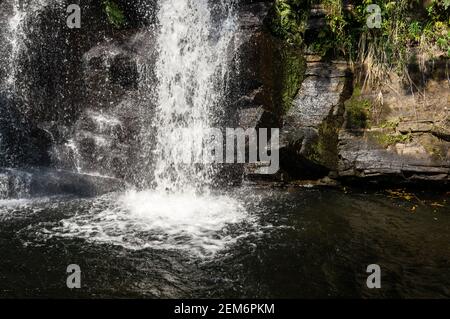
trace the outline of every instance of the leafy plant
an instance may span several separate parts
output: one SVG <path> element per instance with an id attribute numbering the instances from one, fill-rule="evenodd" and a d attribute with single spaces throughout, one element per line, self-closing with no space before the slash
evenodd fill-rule
<path id="1" fill-rule="evenodd" d="M 380 125 L 381 128 L 385 128 L 396 129 L 400 123 L 400 119 L 398 118 L 396 118 L 385 122 Z"/>
<path id="2" fill-rule="evenodd" d="M 124 26 L 126 23 L 126 19 L 124 14 L 122 10 L 117 4 L 117 3 L 112 0 L 103 0 L 102 5 L 103 3 L 104 10 L 107 16 L 108 22 L 116 28 L 120 28 Z"/>
<path id="3" fill-rule="evenodd" d="M 309 0 L 276 0 L 269 16 L 269 28 L 274 35 L 284 40 L 289 44 L 294 45 L 300 45 L 302 42 L 302 36 L 306 26 L 306 19 L 309 6 Z"/>
<path id="4" fill-rule="evenodd" d="M 419 21 L 414 21 L 408 26 L 409 36 L 410 38 L 416 41 L 419 41 L 422 33 L 422 27 Z"/>
<path id="5" fill-rule="evenodd" d="M 331 55 L 340 55 L 351 61 L 357 68 L 355 73 L 357 82 L 364 88 L 381 86 L 394 72 L 408 80 L 408 64 L 418 55 L 422 56 L 423 60 L 436 58 L 446 54 L 450 58 L 450 0 L 435 0 L 427 1 L 428 5 L 424 6 L 425 1 L 413 0 L 355 0 L 350 2 L 352 6 L 348 8 L 344 6 L 342 0 L 276 0 L 272 12 L 269 25 L 273 34 L 290 44 L 300 45 L 306 28 L 307 14 L 311 3 L 324 5 L 326 13 L 326 25 L 315 36 L 312 43 L 307 43 L 308 50 L 322 56 Z M 381 28 L 370 28 L 367 23 L 370 13 L 366 10 L 371 3 L 380 6 L 382 18 Z"/>

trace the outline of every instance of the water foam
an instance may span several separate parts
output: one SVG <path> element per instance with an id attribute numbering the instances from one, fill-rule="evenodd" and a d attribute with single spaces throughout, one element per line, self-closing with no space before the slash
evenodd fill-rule
<path id="1" fill-rule="evenodd" d="M 225 99 L 225 91 L 228 72 L 228 54 L 237 29 L 232 1 L 184 0 L 159 0 L 159 30 L 157 43 L 158 59 L 155 70 L 159 85 L 154 89 L 156 104 L 156 114 L 152 122 L 156 130 L 156 136 L 149 136 L 154 132 L 145 126 L 141 135 L 143 141 L 141 158 L 145 161 L 150 161 L 150 154 L 154 155 L 154 164 L 151 168 L 142 170 L 143 186 L 150 189 L 143 191 L 131 191 L 119 196 L 115 194 L 102 197 L 96 200 L 91 210 L 61 221 L 52 231 L 55 236 L 83 238 L 90 241 L 119 245 L 131 249 L 147 249 L 185 250 L 197 256 L 210 256 L 234 243 L 243 235 L 230 226 L 248 221 L 247 212 L 238 200 L 228 196 L 212 194 L 211 187 L 214 171 L 212 165 L 200 167 L 193 165 L 180 165 L 183 152 L 178 151 L 195 146 L 199 149 L 187 150 L 196 154 L 202 152 L 205 146 L 201 143 L 187 143 L 183 140 L 172 138 L 174 132 L 182 128 L 191 131 L 193 140 L 201 140 L 211 125 L 220 115 L 220 109 Z M 145 71 L 149 68 L 138 68 Z"/>
<path id="2" fill-rule="evenodd" d="M 228 226 L 249 221 L 245 208 L 236 200 L 228 196 L 212 195 L 198 195 L 190 193 L 180 194 L 174 194 L 149 191 L 129 191 L 114 200 L 117 194 L 107 195 L 97 199 L 91 210 L 85 213 L 80 213 L 68 219 L 61 221 L 59 226 L 52 228 L 53 236 L 83 238 L 90 242 L 105 243 L 121 246 L 130 249 L 137 250 L 149 248 L 167 250 L 184 250 L 201 257 L 208 257 L 236 242 L 243 234 Z"/>

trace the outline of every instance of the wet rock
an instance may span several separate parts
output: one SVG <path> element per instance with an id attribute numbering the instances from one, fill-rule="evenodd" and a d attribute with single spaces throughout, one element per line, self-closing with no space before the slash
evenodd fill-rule
<path id="1" fill-rule="evenodd" d="M 86 95 L 85 93 L 86 104 L 95 108 L 107 108 L 114 104 L 119 102 L 126 92 L 137 88 L 138 73 L 137 72 L 136 58 L 115 42 L 111 43 L 104 43 L 94 47 L 85 54 L 83 58 L 84 71 L 83 71 L 86 88 Z"/>
<path id="2" fill-rule="evenodd" d="M 66 139 L 55 145 L 53 152 L 54 161 L 62 168 L 72 169 L 81 172 L 87 172 L 123 178 L 130 174 L 136 160 L 134 158 L 138 150 L 138 146 L 137 137 L 139 136 L 140 124 L 138 116 L 140 113 L 136 111 L 136 101 L 130 97 L 129 100 L 125 100 L 117 105 L 106 110 L 95 111 L 91 109 L 86 110 L 75 124 L 70 134 L 66 135 Z"/>
<path id="3" fill-rule="evenodd" d="M 50 165 L 50 159 L 48 152 L 52 142 L 50 134 L 46 131 L 39 127 L 25 115 L 20 112 L 18 106 L 22 102 L 15 100 L 10 96 L 0 93 L 0 165 L 14 167 L 20 166 L 41 165 Z"/>
<path id="4" fill-rule="evenodd" d="M 262 91 L 262 87 L 263 83 L 260 75 L 261 61 L 261 56 L 265 50 L 265 46 L 264 41 L 268 39 L 269 35 L 264 28 L 264 20 L 270 8 L 270 4 L 263 1 L 255 2 L 247 1 L 240 4 L 238 13 L 239 29 L 237 37 L 236 50 L 236 56 L 232 57 L 238 69 L 235 72 L 235 80 L 233 89 L 234 93 L 232 98 L 236 100 L 236 107 L 245 107 L 254 103 L 258 104 L 258 99 Z"/>
<path id="5" fill-rule="evenodd" d="M 23 198 L 58 195 L 96 196 L 106 193 L 121 190 L 125 187 L 124 182 L 117 179 L 105 177 L 89 175 L 77 174 L 69 171 L 46 169 L 30 169 L 26 170 L 6 169 L 0 168 L 0 199 Z"/>
<path id="6" fill-rule="evenodd" d="M 123 88 L 128 90 L 132 89 L 136 89 L 138 86 L 138 79 L 139 77 L 137 69 L 137 64 L 131 60 L 128 56 L 123 54 L 124 55 L 119 55 L 114 58 L 111 65 L 110 72 L 111 82 L 114 84 L 119 85 Z"/>
<path id="7" fill-rule="evenodd" d="M 272 1 L 258 1 L 246 0 L 240 2 L 238 6 L 238 22 L 239 28 L 234 49 L 230 61 L 232 65 L 236 65 L 231 83 L 230 106 L 226 111 L 224 127 L 239 127 L 245 129 L 264 127 L 264 128 L 279 127 L 279 115 L 274 100 L 274 82 L 279 81 L 268 74 L 278 67 L 275 66 L 279 58 L 271 58 L 272 50 L 280 45 L 279 41 L 272 36 L 265 26 L 265 19 L 273 3 Z M 248 176 L 258 171 L 257 165 L 250 164 L 242 165 L 224 165 L 220 173 L 225 183 L 240 184 L 244 175 Z"/>
<path id="8" fill-rule="evenodd" d="M 133 28 L 140 27 L 156 22 L 156 17 L 158 5 L 158 0 L 115 0 L 116 2 L 123 11 L 125 17 L 126 25 Z"/>
<path id="9" fill-rule="evenodd" d="M 259 107 L 246 108 L 239 110 L 239 127 L 246 129 L 251 128 L 256 128 L 260 124 L 265 112 L 264 108 L 261 106 L 257 106 Z"/>
<path id="10" fill-rule="evenodd" d="M 83 107 L 78 110 L 78 118 L 71 123 L 68 130 L 58 130 L 58 137 L 53 146 L 51 154 L 56 167 L 74 170 L 78 172 L 86 172 L 123 178 L 127 178 L 133 174 L 132 170 L 137 169 L 139 148 L 138 139 L 142 126 L 152 124 L 143 122 L 143 118 L 150 119 L 153 111 L 153 102 L 149 93 L 156 82 L 152 71 L 156 60 L 155 40 L 151 30 L 119 30 L 114 39 L 106 39 L 91 47 L 83 56 L 83 75 L 85 87 Z"/>

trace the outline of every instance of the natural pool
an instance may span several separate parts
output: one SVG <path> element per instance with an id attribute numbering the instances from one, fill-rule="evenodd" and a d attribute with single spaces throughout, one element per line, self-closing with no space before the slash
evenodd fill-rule
<path id="1" fill-rule="evenodd" d="M 321 188 L 286 188 L 272 189 L 252 186 L 234 189 L 189 201 L 182 197 L 177 206 L 176 195 L 167 197 L 138 193 L 114 193 L 98 198 L 55 197 L 35 199 L 0 201 L 0 297 L 130 297 L 163 298 L 229 298 L 400 297 L 450 297 L 450 291 L 450 210 L 447 193 L 429 195 L 418 191 L 409 201 L 393 193 L 381 192 L 377 193 Z M 378 264 L 381 268 L 382 289 L 367 289 L 368 264 Z M 81 289 L 68 289 L 66 268 L 70 264 L 78 264 L 81 269 Z M 126 205 L 129 196 L 138 208 Z M 172 212 L 177 212 L 177 218 L 170 218 Z"/>

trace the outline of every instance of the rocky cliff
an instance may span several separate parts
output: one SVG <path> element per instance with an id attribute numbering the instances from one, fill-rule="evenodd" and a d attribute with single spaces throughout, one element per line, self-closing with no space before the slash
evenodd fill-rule
<path id="1" fill-rule="evenodd" d="M 320 57 L 277 36 L 269 27 L 274 1 L 241 0 L 238 4 L 239 31 L 229 57 L 235 67 L 224 125 L 250 127 L 268 127 L 281 128 L 281 172 L 272 178 L 276 180 L 319 179 L 327 176 L 340 181 L 383 180 L 402 182 L 427 180 L 448 183 L 450 166 L 450 101 L 449 60 L 445 58 L 421 63 L 412 60 L 409 66 L 410 81 L 406 82 L 392 75 L 392 79 L 376 89 L 369 87 L 360 88 L 360 81 L 355 75 L 358 67 L 339 57 Z M 139 140 L 145 127 L 150 135 L 153 128 L 148 121 L 154 108 L 151 91 L 155 80 L 152 72 L 155 58 L 154 27 L 155 1 L 122 1 L 117 1 L 128 23 L 119 28 L 111 26 L 99 1 L 86 1 L 83 6 L 83 29 L 68 30 L 64 23 L 64 0 L 57 6 L 46 6 L 25 16 L 23 44 L 17 81 L 20 85 L 16 95 L 0 93 L 0 137 L 0 166 L 20 168 L 43 166 L 112 177 L 138 183 L 136 172 L 150 171 L 151 157 L 141 157 Z M 320 7 L 312 7 L 311 12 L 304 43 L 318 36 L 324 24 L 324 13 Z M 234 173 L 240 177 L 244 172 L 250 177 L 258 176 L 258 170 L 250 166 Z M 11 13 L 10 1 L 0 4 L 4 16 Z M 144 112 L 150 116 L 139 117 Z M 7 70 L 1 69 L 3 77 Z"/>
<path id="2" fill-rule="evenodd" d="M 285 180 L 300 179 L 317 179 L 325 176 L 345 182 L 363 182 L 420 183 L 426 181 L 448 184 L 450 175 L 449 113 L 450 102 L 449 58 L 443 56 L 425 61 L 418 56 L 407 65 L 406 77 L 400 77 L 392 72 L 381 86 L 364 86 L 363 81 L 355 75 L 364 65 L 351 65 L 344 60 L 332 56 L 322 57 L 306 54 L 307 66 L 304 79 L 289 109 L 282 117 L 282 129 L 281 162 Z M 312 8 L 305 40 L 316 38 L 324 24 L 323 8 L 316 6 Z"/>

